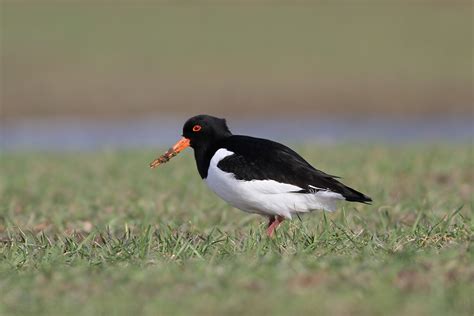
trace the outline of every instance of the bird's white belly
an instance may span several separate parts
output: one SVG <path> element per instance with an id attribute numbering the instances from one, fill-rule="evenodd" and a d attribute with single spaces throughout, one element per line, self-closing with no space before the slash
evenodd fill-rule
<path id="1" fill-rule="evenodd" d="M 334 210 L 336 201 L 344 198 L 340 194 L 332 192 L 319 192 L 311 194 L 293 193 L 302 189 L 297 186 L 279 182 L 272 180 L 254 180 L 250 181 L 242 180 L 237 180 L 232 173 L 225 172 L 217 167 L 219 161 L 234 153 L 225 149 L 219 149 L 212 158 L 210 164 L 207 177 L 205 180 L 210 189 L 231 205 L 244 211 L 266 215 L 279 215 L 290 219 L 292 213 L 301 212 L 306 212 L 317 209 Z"/>

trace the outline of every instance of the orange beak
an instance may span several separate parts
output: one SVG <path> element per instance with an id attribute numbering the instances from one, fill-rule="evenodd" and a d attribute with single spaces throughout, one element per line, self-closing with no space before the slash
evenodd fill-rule
<path id="1" fill-rule="evenodd" d="M 181 139 L 171 148 L 164 154 L 150 163 L 150 168 L 154 168 L 169 161 L 169 160 L 175 156 L 180 152 L 186 148 L 190 146 L 190 140 L 184 137 Z"/>

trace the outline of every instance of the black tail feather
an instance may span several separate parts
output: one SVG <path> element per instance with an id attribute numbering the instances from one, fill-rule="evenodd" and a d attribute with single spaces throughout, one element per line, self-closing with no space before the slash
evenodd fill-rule
<path id="1" fill-rule="evenodd" d="M 347 190 L 342 194 L 346 200 L 346 201 L 363 203 L 366 204 L 371 204 L 372 200 L 373 199 L 368 196 L 349 187 L 346 187 Z"/>

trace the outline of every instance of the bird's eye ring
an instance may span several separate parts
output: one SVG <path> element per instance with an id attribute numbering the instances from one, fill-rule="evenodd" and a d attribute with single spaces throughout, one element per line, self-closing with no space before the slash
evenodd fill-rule
<path id="1" fill-rule="evenodd" d="M 202 126 L 200 125 L 194 125 L 192 129 L 194 133 L 195 132 L 199 132 L 202 128 Z"/>

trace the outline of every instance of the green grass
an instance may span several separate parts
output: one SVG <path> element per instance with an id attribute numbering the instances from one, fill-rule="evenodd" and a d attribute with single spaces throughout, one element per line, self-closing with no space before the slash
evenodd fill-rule
<path id="1" fill-rule="evenodd" d="M 147 166 L 157 153 L 142 151 L 58 154 L 34 153 L 3 153 L 0 159 L 0 314 L 9 315 L 131 315 L 217 315 L 221 314 L 326 315 L 472 315 L 474 311 L 472 296 L 474 290 L 473 221 L 473 167 L 472 146 L 451 145 L 397 146 L 307 146 L 296 147 L 308 160 L 327 172 L 344 176 L 344 182 L 374 197 L 373 206 L 342 204 L 336 213 L 316 213 L 282 224 L 273 240 L 264 236 L 264 219 L 231 208 L 208 191 L 198 176 L 190 152 L 184 153 L 166 165 L 152 171 Z"/>
<path id="2" fill-rule="evenodd" d="M 472 1 L 406 0 L 256 1 L 239 0 L 225 1 L 112 1 L 93 0 L 87 1 L 3 0 L 0 5 L 1 69 L 2 79 L 2 115 L 7 119 L 37 117 L 78 116 L 109 118 L 125 118 L 155 115 L 189 115 L 190 104 L 204 113 L 217 113 L 223 116 L 288 115 L 294 112 L 304 115 L 380 115 L 419 116 L 445 114 L 461 116 L 471 114 L 472 60 Z"/>
<path id="3" fill-rule="evenodd" d="M 337 78 L 347 76 L 358 79 L 365 76 L 376 79 L 389 77 L 404 80 L 469 80 L 471 59 L 471 18 L 469 1 L 442 5 L 430 2 L 377 1 L 351 2 L 343 1 L 269 4 L 237 1 L 223 4 L 205 2 L 170 4 L 157 3 L 113 4 L 101 2 L 73 3 L 62 3 L 46 1 L 20 2 L 7 1 L 3 5 L 3 54 L 12 76 L 17 71 L 25 71 L 32 75 L 32 68 L 40 70 L 49 69 L 49 77 L 67 68 L 91 77 L 91 72 L 102 77 L 104 73 L 129 74 L 148 74 L 152 71 L 169 76 L 196 76 L 200 79 L 230 73 L 235 77 L 247 80 L 254 77 L 280 81 L 286 78 L 319 76 Z"/>

